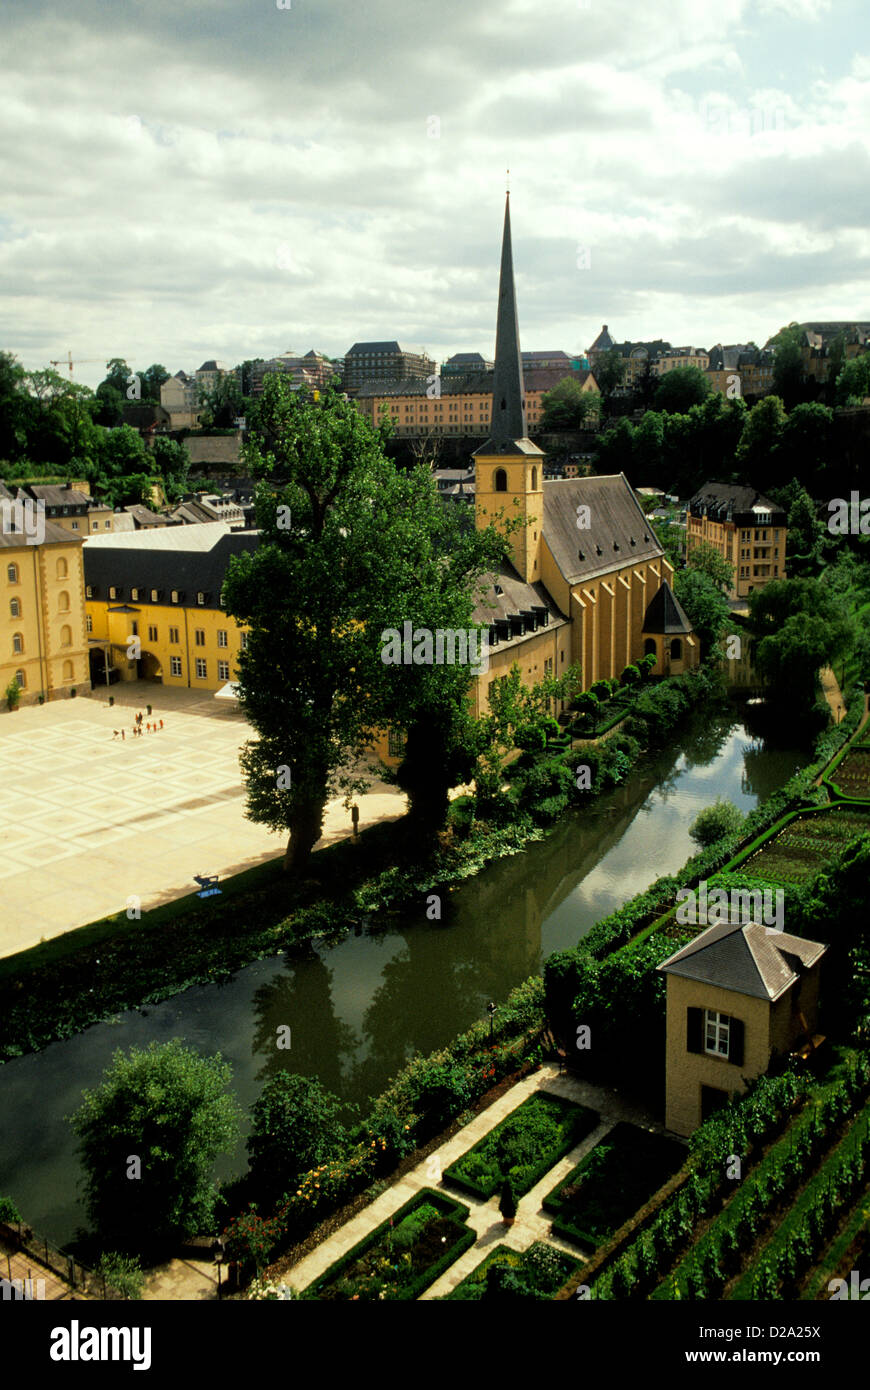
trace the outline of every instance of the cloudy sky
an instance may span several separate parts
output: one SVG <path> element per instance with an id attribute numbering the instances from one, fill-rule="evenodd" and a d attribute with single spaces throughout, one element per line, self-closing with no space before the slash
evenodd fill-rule
<path id="1" fill-rule="evenodd" d="M 193 371 L 204 358 L 240 359 L 292 349 L 342 354 L 356 339 L 393 338 L 424 345 L 438 360 L 460 349 L 492 353 L 505 172 L 508 166 L 523 348 L 585 350 L 606 321 L 617 339 L 663 337 L 678 345 L 765 339 L 790 319 L 870 317 L 870 27 L 865 0 L 482 0 L 363 0 L 161 0 L 4 0 L 0 53 L 0 246 L 1 344 L 33 369 L 72 351 L 78 380 L 95 386 L 109 355 Z"/>

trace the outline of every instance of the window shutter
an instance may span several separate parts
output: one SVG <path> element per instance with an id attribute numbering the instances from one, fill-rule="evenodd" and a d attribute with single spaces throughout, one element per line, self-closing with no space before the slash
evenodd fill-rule
<path id="1" fill-rule="evenodd" d="M 742 1066 L 744 1058 L 744 1022 L 731 1017 L 729 1035 L 729 1062 L 737 1066 Z"/>
<path id="2" fill-rule="evenodd" d="M 696 1007 L 688 1007 L 687 1012 L 687 1037 L 686 1044 L 688 1052 L 699 1053 L 703 1050 L 703 1010 Z"/>

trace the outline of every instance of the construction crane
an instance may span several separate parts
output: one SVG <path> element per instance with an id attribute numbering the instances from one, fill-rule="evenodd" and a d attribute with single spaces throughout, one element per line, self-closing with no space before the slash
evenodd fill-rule
<path id="1" fill-rule="evenodd" d="M 71 356 L 71 352 L 68 351 L 68 355 L 67 359 L 54 359 L 50 360 L 50 365 L 55 366 L 68 365 L 71 378 L 72 377 L 74 365 L 82 363 L 93 363 L 105 360 L 101 358 L 95 359 L 78 359 L 74 362 Z M 105 365 L 108 370 L 107 361 Z"/>

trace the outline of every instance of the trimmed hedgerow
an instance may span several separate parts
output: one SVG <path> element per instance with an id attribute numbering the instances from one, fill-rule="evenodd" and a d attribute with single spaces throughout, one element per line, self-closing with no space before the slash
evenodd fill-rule
<path id="1" fill-rule="evenodd" d="M 580 1268 L 580 1261 L 544 1241 L 537 1241 L 521 1252 L 504 1245 L 496 1246 L 466 1278 L 449 1294 L 444 1296 L 444 1301 L 476 1301 L 488 1296 L 488 1273 L 494 1264 L 511 1270 L 515 1278 L 514 1296 L 540 1301 L 551 1299 L 573 1273 Z"/>
<path id="2" fill-rule="evenodd" d="M 467 1152 L 445 1170 L 445 1180 L 476 1197 L 487 1200 L 510 1178 L 517 1199 L 525 1194 L 566 1154 L 594 1129 L 600 1119 L 596 1112 L 555 1095 L 539 1092 L 526 1100 Z"/>

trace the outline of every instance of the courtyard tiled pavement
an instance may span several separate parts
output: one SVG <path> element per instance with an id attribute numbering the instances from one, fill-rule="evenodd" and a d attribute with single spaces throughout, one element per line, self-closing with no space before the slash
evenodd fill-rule
<path id="1" fill-rule="evenodd" d="M 665 1134 L 666 1130 L 641 1108 L 625 1101 L 613 1091 L 561 1074 L 553 1063 L 524 1078 L 426 1159 L 276 1281 L 300 1291 L 324 1274 L 329 1267 L 419 1191 L 427 1187 L 442 1191 L 471 1208 L 468 1223 L 475 1231 L 478 1239 L 421 1296 L 423 1300 L 436 1299 L 451 1292 L 498 1244 L 505 1244 L 520 1252 L 541 1239 L 582 1260 L 581 1250 L 551 1234 L 551 1218 L 541 1207 L 542 1200 L 618 1121 L 623 1120 Z M 484 1203 L 445 1183 L 438 1176 L 534 1092 L 543 1089 L 599 1111 L 600 1124 L 519 1201 L 517 1218 L 512 1228 L 505 1225 L 498 1210 L 499 1194 Z"/>
<path id="2" fill-rule="evenodd" d="M 0 716 L 0 901 L 0 957 L 127 907 L 129 896 L 140 898 L 142 911 L 195 889 L 193 874 L 239 872 L 283 852 L 286 838 L 246 820 L 238 751 L 252 733 L 233 702 L 218 701 L 208 694 L 138 682 L 112 688 L 116 706 L 108 706 L 108 692 L 28 707 Z M 377 780 L 360 803 L 360 827 L 403 814 L 406 798 Z M 350 833 L 349 815 L 337 799 L 327 809 L 321 846 Z M 147 701 L 164 724 L 162 731 L 132 737 L 135 711 L 145 713 Z"/>

